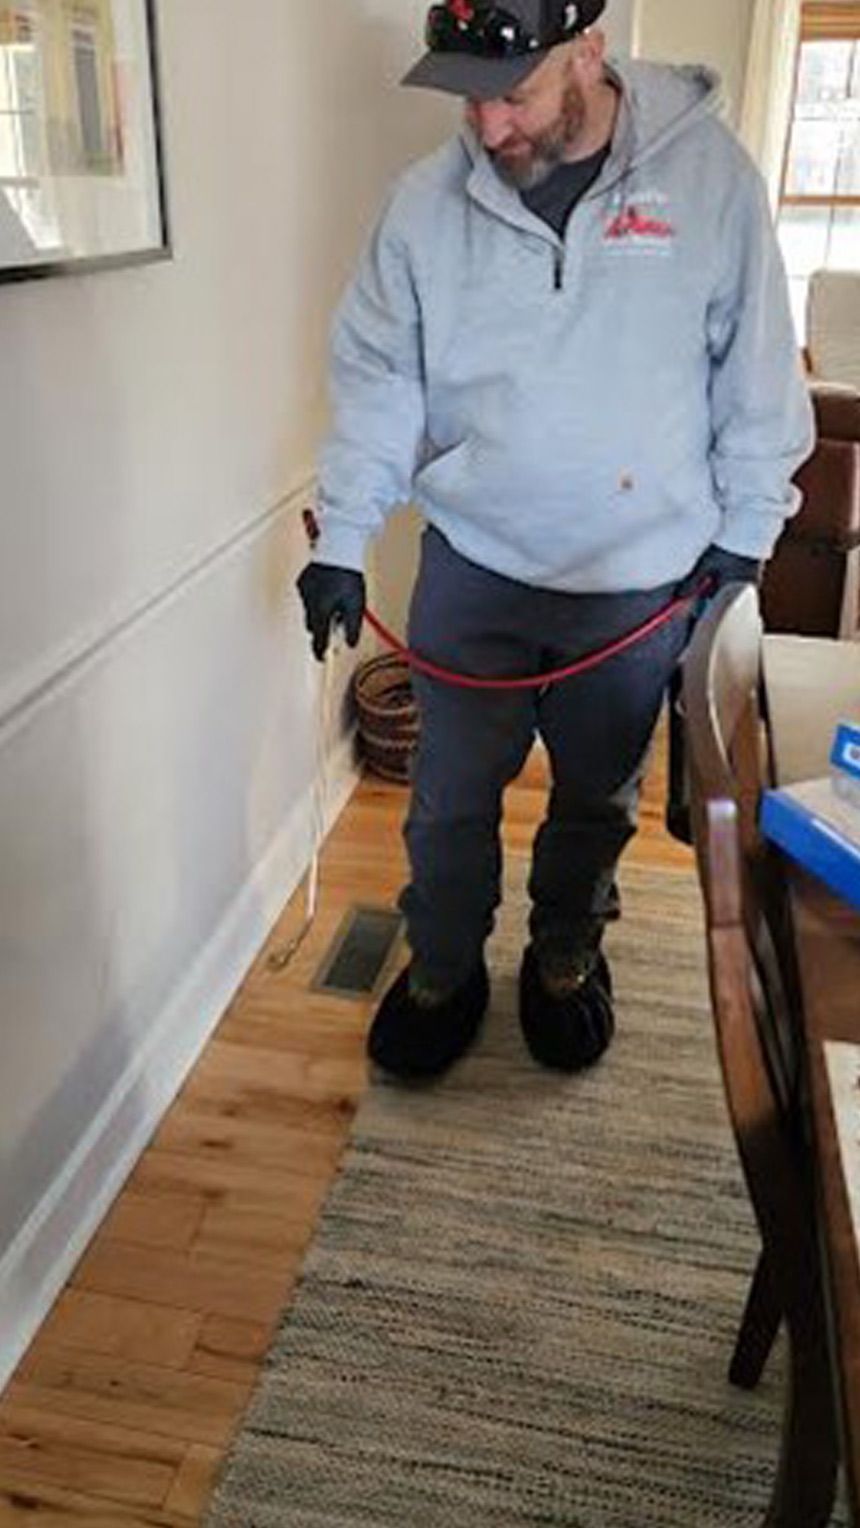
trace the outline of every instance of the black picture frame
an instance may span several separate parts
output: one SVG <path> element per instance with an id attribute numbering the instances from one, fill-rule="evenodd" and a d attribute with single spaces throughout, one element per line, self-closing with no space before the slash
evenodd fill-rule
<path id="1" fill-rule="evenodd" d="M 152 171 L 157 208 L 158 228 L 156 241 L 146 247 L 122 249 L 103 254 L 81 255 L 5 264 L 0 250 L 0 286 L 60 276 L 76 276 L 168 261 L 173 254 L 168 200 L 162 82 L 157 0 L 136 0 L 141 5 L 146 37 L 144 56 L 152 124 Z"/>

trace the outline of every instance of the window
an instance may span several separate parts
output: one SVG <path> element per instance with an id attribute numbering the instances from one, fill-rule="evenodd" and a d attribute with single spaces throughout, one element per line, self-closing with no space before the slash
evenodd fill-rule
<path id="1" fill-rule="evenodd" d="M 42 182 L 46 167 L 43 125 L 44 110 L 40 53 L 33 12 L 28 0 L 22 0 L 21 4 L 2 15 L 0 34 L 0 198 L 7 215 L 4 226 L 9 237 L 8 213 L 12 214 L 20 228 L 21 242 L 14 241 L 21 260 L 34 248 L 47 249 L 56 245 L 57 231 L 50 198 Z"/>
<path id="2" fill-rule="evenodd" d="M 38 111 L 38 56 L 29 16 L 22 12 L 16 19 L 15 38 L 0 45 L 0 183 L 16 185 L 42 173 Z"/>
<path id="3" fill-rule="evenodd" d="M 799 335 L 803 336 L 807 283 L 813 271 L 824 267 L 860 269 L 860 0 L 810 0 L 804 7 L 794 106 L 784 172 L 778 231 L 789 274 L 794 313 Z"/>

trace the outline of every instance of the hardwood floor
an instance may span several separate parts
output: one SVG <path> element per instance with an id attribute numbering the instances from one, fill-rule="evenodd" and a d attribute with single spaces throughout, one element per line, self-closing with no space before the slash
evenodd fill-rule
<path id="1" fill-rule="evenodd" d="M 406 874 L 400 835 L 406 792 L 366 778 L 325 848 L 319 919 L 291 968 L 279 975 L 266 969 L 269 951 L 301 922 L 301 896 L 288 908 L 179 1096 L 63 1292 L 0 1402 L 0 1524 L 2 1528 L 135 1527 L 198 1524 L 226 1446 L 241 1417 L 276 1322 L 288 1302 L 365 1082 L 363 1039 L 372 1006 L 312 993 L 307 989 L 347 907 L 355 902 L 392 903 Z M 663 833 L 665 743 L 660 738 L 645 798 L 641 831 L 630 856 L 657 866 L 690 865 L 692 856 Z M 505 835 L 508 845 L 526 849 L 544 812 L 545 758 L 537 749 L 507 800 Z"/>

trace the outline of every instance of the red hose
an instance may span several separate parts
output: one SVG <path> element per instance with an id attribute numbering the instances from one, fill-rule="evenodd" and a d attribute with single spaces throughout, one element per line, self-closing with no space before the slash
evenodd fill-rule
<path id="1" fill-rule="evenodd" d="M 461 674 L 423 659 L 413 652 L 392 633 L 370 609 L 365 612 L 365 620 L 387 645 L 418 672 L 453 686 L 476 690 L 511 691 L 543 688 L 588 672 L 633 647 L 691 608 L 711 588 L 708 578 L 690 595 L 677 598 L 642 624 L 622 637 L 562 668 L 527 678 L 487 679 Z"/>
<path id="2" fill-rule="evenodd" d="M 491 691 L 513 691 L 543 688 L 588 672 L 643 641 L 681 614 L 693 607 L 711 588 L 712 580 L 707 577 L 690 595 L 677 598 L 648 620 L 621 638 L 563 668 L 527 678 L 488 679 L 465 675 L 437 665 L 414 654 L 369 608 L 365 612 L 365 620 L 387 646 L 400 656 L 411 668 L 427 676 L 460 688 Z M 303 511 L 303 521 L 310 544 L 314 546 L 319 537 L 319 529 L 314 511 L 308 508 Z"/>

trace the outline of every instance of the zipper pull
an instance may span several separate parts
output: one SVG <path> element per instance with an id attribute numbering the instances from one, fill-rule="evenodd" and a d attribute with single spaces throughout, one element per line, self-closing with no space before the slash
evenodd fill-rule
<path id="1" fill-rule="evenodd" d="M 557 293 L 563 290 L 564 284 L 565 251 L 563 247 L 557 247 L 554 251 L 554 289 Z"/>

